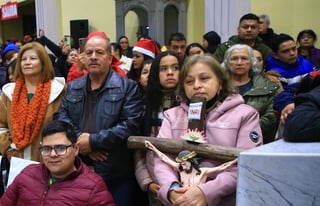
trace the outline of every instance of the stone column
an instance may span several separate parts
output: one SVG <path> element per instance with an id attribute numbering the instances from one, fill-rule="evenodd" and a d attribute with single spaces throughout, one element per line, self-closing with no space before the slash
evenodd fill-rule
<path id="1" fill-rule="evenodd" d="M 58 19 L 60 18 L 58 15 L 58 1 L 56 0 L 35 0 L 35 4 L 36 18 L 37 31 L 39 31 L 39 29 L 43 29 L 45 31 L 45 35 L 51 40 L 54 42 L 58 43 L 59 41 L 62 37 L 59 30 Z"/>
<path id="2" fill-rule="evenodd" d="M 222 42 L 226 41 L 231 36 L 237 34 L 237 29 L 240 18 L 246 13 L 250 13 L 251 9 L 251 0 L 205 0 L 205 33 L 212 30 L 216 31 L 221 37 Z"/>

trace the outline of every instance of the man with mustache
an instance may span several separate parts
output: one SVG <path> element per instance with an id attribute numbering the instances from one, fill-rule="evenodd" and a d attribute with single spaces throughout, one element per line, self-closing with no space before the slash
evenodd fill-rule
<path id="1" fill-rule="evenodd" d="M 73 63 L 67 75 L 67 82 L 69 85 L 69 82 L 73 80 L 81 77 L 88 73 L 88 69 L 86 67 L 86 54 L 80 48 L 79 50 L 77 62 Z M 111 68 L 116 72 L 122 76 L 125 77 L 127 77 L 126 73 L 120 68 L 121 63 L 117 58 L 112 55 Z M 86 37 L 88 38 L 81 38 L 82 43 L 83 41 L 85 42 L 92 37 L 96 36 L 100 36 L 104 38 L 109 42 L 110 40 L 107 35 L 103 32 L 92 32 Z"/>
<path id="2" fill-rule="evenodd" d="M 121 76 L 113 70 L 111 65 L 112 59 L 110 42 L 104 32 L 96 32 L 89 36 L 84 48 L 84 53 L 86 65 L 88 73 L 82 77 L 70 82 L 67 88 L 67 93 L 58 112 L 55 114 L 55 118 L 72 124 L 75 128 L 77 136 L 77 145 L 79 148 L 79 153 L 88 165 L 92 166 L 95 172 L 102 176 L 106 183 L 114 199 L 117 206 L 127 206 L 134 205 L 134 193 L 137 187 L 134 174 L 132 151 L 127 148 L 127 140 L 129 136 L 138 134 L 143 113 L 142 102 L 142 96 L 137 83 Z"/>

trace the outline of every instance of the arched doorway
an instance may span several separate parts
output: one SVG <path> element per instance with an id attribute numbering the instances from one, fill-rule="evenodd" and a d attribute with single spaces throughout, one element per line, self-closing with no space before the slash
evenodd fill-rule
<path id="1" fill-rule="evenodd" d="M 165 32 L 170 33 L 172 30 L 181 32 L 185 34 L 186 32 L 186 16 L 187 0 L 146 0 L 142 1 L 122 0 L 116 0 L 116 13 L 117 37 L 127 34 L 127 24 L 126 15 L 131 13 L 128 11 L 133 11 L 137 14 L 138 18 L 138 31 L 141 33 L 149 36 L 161 44 L 165 44 Z M 170 26 L 166 27 L 168 22 Z M 165 8 L 167 8 L 166 14 L 165 13 Z M 165 18 L 168 20 L 165 23 Z M 169 15 L 167 18 L 165 15 Z M 174 30 L 172 27 L 176 27 Z"/>
<path id="2" fill-rule="evenodd" d="M 164 10 L 164 19 L 165 17 L 164 24 L 165 25 L 164 32 L 165 38 L 165 42 L 167 45 L 171 34 L 179 31 L 179 24 L 178 19 L 179 15 L 178 11 L 176 7 L 172 5 L 168 5 Z"/>
<path id="3" fill-rule="evenodd" d="M 119 37 L 124 35 L 128 37 L 130 46 L 134 44 L 136 42 L 137 38 L 137 34 L 136 34 L 138 30 L 139 24 L 139 18 L 137 14 L 133 11 L 132 12 L 131 10 L 126 13 L 124 21 L 124 33 L 120 34 L 118 34 L 118 38 Z"/>
<path id="4" fill-rule="evenodd" d="M 142 36 L 149 36 L 149 35 L 148 14 L 146 10 L 142 8 L 133 8 L 127 12 L 125 16 L 124 27 L 124 34 L 121 35 L 126 35 L 129 39 L 130 42 L 136 42 L 139 37 Z"/>

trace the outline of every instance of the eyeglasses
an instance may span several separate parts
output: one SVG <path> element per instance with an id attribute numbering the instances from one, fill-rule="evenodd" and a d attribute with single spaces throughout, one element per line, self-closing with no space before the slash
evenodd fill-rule
<path id="1" fill-rule="evenodd" d="M 53 149 L 57 155 L 60 156 L 65 155 L 67 151 L 67 150 L 69 147 L 73 147 L 75 145 L 73 144 L 68 145 L 64 145 L 60 144 L 62 145 L 46 146 L 41 146 L 39 149 L 42 156 L 50 156 L 52 152 Z"/>

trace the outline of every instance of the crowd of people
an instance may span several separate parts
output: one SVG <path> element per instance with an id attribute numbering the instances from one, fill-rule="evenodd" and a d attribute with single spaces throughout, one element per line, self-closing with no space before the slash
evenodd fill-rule
<path id="1" fill-rule="evenodd" d="M 295 142 L 319 141 L 318 131 L 319 101 L 319 85 L 320 49 L 315 48 L 317 36 L 311 28 L 298 33 L 296 42 L 289 34 L 275 33 L 270 26 L 269 15 L 256 15 L 248 12 L 239 19 L 238 33 L 223 43 L 218 33 L 211 31 L 204 34 L 202 40 L 188 44 L 185 35 L 179 32 L 173 33 L 165 46 L 161 47 L 157 41 L 149 37 L 141 37 L 131 47 L 126 36 L 120 36 L 116 42 L 112 42 L 104 32 L 91 32 L 86 38 L 83 50 L 74 48 L 72 41 L 55 44 L 40 30 L 39 37 L 33 40 L 27 35 L 24 42 L 16 41 L 8 42 L 1 52 L 0 87 L 0 152 L 2 156 L 1 171 L 1 193 L 0 205 L 28 205 L 41 203 L 45 205 L 113 205 L 122 206 L 147 205 L 151 206 L 172 205 L 235 205 L 237 178 L 236 160 L 229 164 L 206 158 L 196 159 L 197 165 L 194 169 L 194 152 L 180 152 L 174 163 L 174 154 L 159 152 L 150 142 L 148 148 L 133 150 L 127 147 L 129 136 L 141 135 L 150 138 L 169 138 L 180 140 L 191 131 L 190 118 L 194 118 L 192 100 L 195 96 L 204 99 L 204 115 L 196 117 L 203 123 L 196 131 L 210 144 L 241 149 L 250 149 L 282 139 Z M 42 163 L 27 166 L 6 189 L 10 162 L 13 156 Z M 209 168 L 218 172 L 202 173 Z M 168 162 L 163 161 L 164 154 Z"/>

